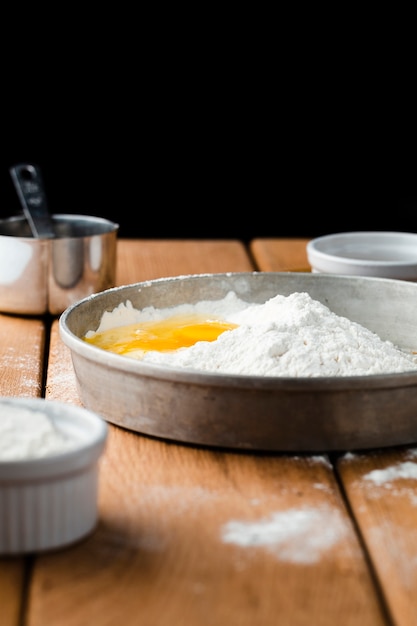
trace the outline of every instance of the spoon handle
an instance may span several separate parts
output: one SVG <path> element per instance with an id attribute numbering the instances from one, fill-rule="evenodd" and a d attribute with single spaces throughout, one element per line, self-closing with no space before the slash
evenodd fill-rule
<path id="1" fill-rule="evenodd" d="M 32 233 L 35 238 L 51 238 L 55 237 L 52 220 L 48 210 L 46 196 L 40 169 L 37 165 L 23 163 L 13 166 L 9 170 L 21 204 L 25 215 L 31 229 Z"/>

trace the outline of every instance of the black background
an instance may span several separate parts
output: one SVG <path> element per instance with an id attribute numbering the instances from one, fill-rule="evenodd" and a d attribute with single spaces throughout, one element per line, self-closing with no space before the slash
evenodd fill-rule
<path id="1" fill-rule="evenodd" d="M 125 11 L 77 11 L 49 12 L 42 29 L 39 8 L 20 10 L 17 19 L 7 19 L 8 37 L 2 56 L 2 105 L 0 117 L 0 218 L 21 212 L 7 168 L 20 162 L 33 162 L 42 168 L 51 213 L 81 213 L 107 217 L 120 223 L 120 237 L 210 237 L 250 239 L 254 237 L 303 237 L 350 230 L 417 230 L 417 106 L 415 92 L 414 38 L 407 31 L 407 18 L 396 31 L 350 15 L 344 29 L 338 20 L 329 29 L 327 19 L 311 25 L 312 14 L 298 15 L 289 21 L 239 11 L 239 16 L 203 11 L 204 15 L 192 15 L 190 27 L 189 10 L 160 10 L 152 19 Z"/>
<path id="2" fill-rule="evenodd" d="M 56 73 L 49 53 L 49 72 L 40 64 L 41 71 L 19 77 L 20 92 L 16 93 L 16 74 L 4 100 L 0 140 L 0 219 L 22 212 L 8 169 L 18 163 L 33 163 L 41 166 L 50 213 L 79 213 L 105 217 L 120 223 L 119 237 L 168 238 L 236 238 L 248 241 L 255 237 L 312 237 L 333 232 L 360 230 L 389 230 L 417 232 L 417 145 L 415 97 L 411 82 L 406 90 L 396 89 L 395 100 L 386 98 L 386 73 L 381 66 L 381 85 L 369 84 L 369 76 L 354 79 L 354 89 L 346 85 L 346 75 L 338 80 L 330 72 L 319 83 L 315 66 L 301 67 L 305 74 L 290 73 L 285 82 L 280 74 L 259 73 L 257 64 L 251 68 L 243 57 L 237 66 L 204 64 L 201 56 L 193 66 L 189 49 L 184 62 L 164 55 L 157 66 L 141 62 L 127 74 L 114 64 L 111 74 L 83 64 L 82 75 L 68 62 L 66 73 Z"/>
<path id="3" fill-rule="evenodd" d="M 168 238 L 237 238 L 247 241 L 254 237 L 311 237 L 332 232 L 352 230 L 398 230 L 417 232 L 417 214 L 416 171 L 412 162 L 387 160 L 377 167 L 375 154 L 372 167 L 367 168 L 364 160 L 351 154 L 357 167 L 350 167 L 336 156 L 336 165 L 325 159 L 309 164 L 307 156 L 300 162 L 287 155 L 270 153 L 261 157 L 250 154 L 242 156 L 232 150 L 224 154 L 221 148 L 211 145 L 208 157 L 200 146 L 188 147 L 181 155 L 175 146 L 161 146 L 162 154 L 139 153 L 89 147 L 78 152 L 63 145 L 46 153 L 35 144 L 31 146 L 14 147 L 3 156 L 0 172 L 0 217 L 4 218 L 22 212 L 9 172 L 9 167 L 18 163 L 35 163 L 41 167 L 50 213 L 79 213 L 105 217 L 120 223 L 119 237 Z"/>

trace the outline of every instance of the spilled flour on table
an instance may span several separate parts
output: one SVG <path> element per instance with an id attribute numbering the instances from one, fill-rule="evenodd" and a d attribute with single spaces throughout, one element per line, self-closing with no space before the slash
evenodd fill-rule
<path id="1" fill-rule="evenodd" d="M 304 292 L 291 294 L 287 296 L 277 295 L 262 304 L 242 301 L 234 292 L 229 292 L 223 299 L 215 301 L 204 301 L 161 309 L 146 307 L 141 311 L 134 308 L 130 301 L 122 303 L 111 312 L 104 312 L 98 329 L 89 331 L 84 338 L 94 341 L 94 336 L 124 326 L 157 321 L 181 316 L 202 315 L 236 325 L 238 327 L 222 332 L 214 341 L 198 340 L 193 345 L 172 350 L 130 349 L 140 338 L 143 328 L 138 327 L 136 340 L 129 344 L 128 358 L 136 358 L 148 363 L 185 368 L 216 373 L 267 376 L 308 377 L 327 376 L 351 376 L 403 372 L 417 369 L 417 355 L 395 346 L 359 324 L 337 315 L 327 307 Z M 117 337 L 117 331 L 112 334 Z"/>
<path id="2" fill-rule="evenodd" d="M 36 375 L 32 376 L 32 372 L 37 372 L 38 368 L 38 360 L 35 354 L 28 353 L 23 355 L 13 346 L 2 346 L 5 351 L 0 355 L 2 366 L 2 370 L 0 373 L 0 382 L 3 375 L 8 377 L 7 383 L 10 388 L 11 373 L 13 372 L 13 377 L 15 388 L 14 393 L 17 395 L 21 394 L 34 395 L 41 392 L 41 383 L 40 376 Z"/>
<path id="3" fill-rule="evenodd" d="M 401 497 L 407 497 L 413 506 L 417 506 L 417 461 L 413 460 L 417 458 L 417 449 L 409 449 L 405 455 L 405 460 L 382 469 L 375 469 L 363 475 L 360 481 L 355 481 L 355 486 L 369 486 L 367 498 L 376 499 L 381 497 L 381 493 L 388 491 L 393 495 Z M 357 455 L 352 453 L 348 453 L 343 457 L 347 460 L 353 460 Z"/>
<path id="4" fill-rule="evenodd" d="M 375 484 L 381 486 L 381 485 L 388 486 L 392 485 L 393 481 L 401 478 L 410 479 L 417 479 L 417 464 L 410 461 L 406 461 L 382 470 L 373 470 L 363 477 L 364 480 L 371 481 Z"/>
<path id="5" fill-rule="evenodd" d="M 257 521 L 230 521 L 222 527 L 222 539 L 224 543 L 232 544 L 246 548 L 262 548 L 276 556 L 279 560 L 288 562 L 310 564 L 316 563 L 324 554 L 343 539 L 348 531 L 348 527 L 339 512 L 328 508 L 301 507 L 274 513 Z"/>
<path id="6" fill-rule="evenodd" d="M 76 398 L 78 404 L 82 404 L 80 399 L 75 376 L 69 353 L 65 353 L 66 359 L 56 345 L 50 348 L 48 375 L 46 383 L 46 388 L 47 394 L 52 397 L 59 397 L 62 401 L 74 403 Z"/>

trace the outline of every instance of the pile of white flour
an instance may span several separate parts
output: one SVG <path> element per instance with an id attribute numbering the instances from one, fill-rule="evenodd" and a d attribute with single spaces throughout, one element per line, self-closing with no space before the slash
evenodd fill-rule
<path id="1" fill-rule="evenodd" d="M 233 291 L 224 298 L 216 301 L 204 301 L 194 304 L 186 304 L 164 309 L 146 308 L 141 311 L 134 309 L 130 301 L 120 304 L 114 311 L 105 313 L 96 332 L 133 323 L 164 319 L 173 315 L 200 313 L 238 324 L 236 329 L 225 331 L 213 342 L 201 341 L 192 346 L 172 352 L 149 351 L 140 357 L 146 362 L 210 372 L 245 375 L 291 377 L 350 376 L 403 372 L 417 369 L 417 355 L 402 350 L 358 324 L 336 314 L 306 293 L 294 293 L 288 296 L 277 295 L 263 304 L 248 303 L 239 299 Z"/>
<path id="2" fill-rule="evenodd" d="M 30 410 L 24 407 L 5 405 L 0 405 L 0 461 L 13 461 L 40 458 L 62 453 L 75 447 L 77 442 L 59 431 L 47 415 L 39 411 Z"/>

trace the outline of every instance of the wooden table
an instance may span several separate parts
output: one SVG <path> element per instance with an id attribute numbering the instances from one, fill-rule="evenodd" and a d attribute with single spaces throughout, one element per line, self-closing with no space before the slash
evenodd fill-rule
<path id="1" fill-rule="evenodd" d="M 99 523 L 92 535 L 71 547 L 44 554 L 0 558 L 0 625 L 7 626 L 366 626 L 417 625 L 417 483 L 400 472 L 417 464 L 417 449 L 407 448 L 334 455 L 305 455 L 250 453 L 207 449 L 150 438 L 111 425 L 108 444 L 100 465 Z M 304 239 L 257 239 L 246 248 L 240 241 L 208 240 L 120 240 L 118 244 L 117 284 L 123 284 L 166 276 L 210 272 L 308 270 Z M 0 315 L 0 393 L 4 396 L 40 396 L 80 405 L 68 349 L 59 338 L 57 322 L 4 315 Z M 374 481 L 371 472 L 390 469 L 392 480 Z"/>

